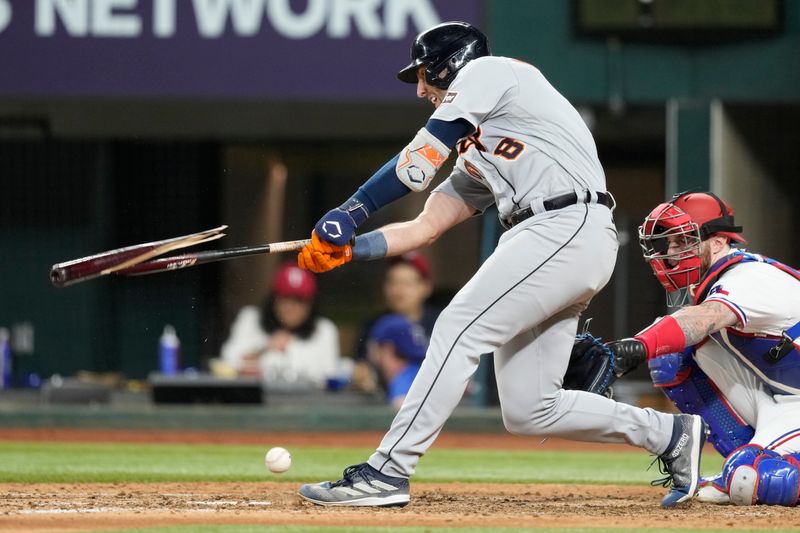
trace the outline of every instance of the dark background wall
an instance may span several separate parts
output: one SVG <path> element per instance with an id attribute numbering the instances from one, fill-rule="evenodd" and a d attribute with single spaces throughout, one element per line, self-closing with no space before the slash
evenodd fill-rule
<path id="1" fill-rule="evenodd" d="M 175 324 L 183 344 L 184 364 L 202 366 L 223 341 L 235 308 L 260 299 L 274 264 L 245 260 L 236 266 L 210 265 L 184 271 L 135 279 L 105 279 L 62 289 L 52 288 L 46 274 L 52 263 L 124 245 L 188 233 L 227 223 L 231 226 L 225 247 L 263 241 L 276 230 L 281 239 L 303 238 L 321 213 L 345 199 L 374 169 L 397 152 L 429 116 L 430 107 L 414 98 L 412 85 L 403 93 L 386 97 L 309 99 L 286 95 L 242 98 L 163 95 L 139 96 L 43 96 L 31 93 L 0 96 L 0 326 L 32 324 L 36 335 L 32 354 L 19 353 L 18 373 L 71 374 L 83 369 L 120 372 L 140 378 L 156 367 L 156 343 L 164 324 Z M 617 222 L 624 241 L 613 281 L 590 307 L 596 331 L 606 337 L 631 334 L 664 310 L 662 293 L 640 257 L 635 231 L 644 214 L 670 194 L 689 186 L 710 187 L 716 168 L 712 151 L 714 106 L 732 109 L 727 127 L 741 128 L 745 146 L 769 171 L 775 192 L 751 204 L 749 198 L 736 198 L 735 210 L 754 220 L 777 201 L 797 205 L 796 174 L 800 162 L 787 139 L 794 139 L 800 98 L 800 0 L 781 1 L 783 28 L 767 36 L 693 42 L 660 42 L 584 36 L 574 29 L 574 3 L 558 0 L 479 2 L 494 53 L 532 62 L 581 110 L 594 133 L 611 189 L 618 201 Z M 322 309 L 342 326 L 345 352 L 360 317 L 380 306 L 380 263 L 365 263 L 321 277 Z M 442 292 L 453 293 L 481 261 L 483 220 L 470 220 L 428 251 Z M 265 161 L 276 158 L 286 167 L 288 176 L 279 231 L 246 216 L 248 202 L 269 204 Z M 374 218 L 366 229 L 417 213 L 425 195 L 412 195 Z M 754 239 L 763 252 L 772 253 L 769 239 Z M 797 247 L 788 247 L 786 261 L 800 260 Z M 780 231 L 797 231 L 797 214 Z M 344 76 L 338 84 L 359 84 L 358 77 Z"/>

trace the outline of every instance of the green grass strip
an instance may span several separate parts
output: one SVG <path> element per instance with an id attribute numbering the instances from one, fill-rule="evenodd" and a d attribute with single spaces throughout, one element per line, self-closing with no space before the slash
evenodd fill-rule
<path id="1" fill-rule="evenodd" d="M 262 461 L 268 447 L 278 443 L 266 443 L 262 446 L 163 444 L 0 442 L 0 481 L 37 483 L 50 482 L 82 482 L 259 481 L 276 480 L 301 482 L 338 479 L 345 466 L 365 461 L 374 450 L 346 448 L 292 447 L 293 464 L 289 472 L 279 475 L 268 473 Z M 431 450 L 420 462 L 414 481 L 442 482 L 576 483 L 640 485 L 660 476 L 655 465 L 647 471 L 652 458 L 644 451 L 618 452 L 568 452 L 535 450 L 536 443 L 532 442 L 530 450 Z M 719 470 L 723 460 L 716 454 L 710 453 L 704 458 L 703 471 L 708 474 Z"/>

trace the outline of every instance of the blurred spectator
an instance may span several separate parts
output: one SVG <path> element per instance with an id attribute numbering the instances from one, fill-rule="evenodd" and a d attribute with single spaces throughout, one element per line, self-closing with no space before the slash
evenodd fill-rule
<path id="1" fill-rule="evenodd" d="M 268 383 L 295 383 L 310 384 L 317 387 L 324 387 L 327 379 L 338 371 L 340 359 L 339 336 L 337 327 L 328 319 L 318 315 L 315 301 L 317 288 L 314 275 L 297 267 L 294 263 L 286 263 L 279 268 L 272 281 L 271 292 L 261 307 L 247 306 L 241 309 L 231 328 L 230 336 L 222 346 L 221 357 L 224 364 L 234 369 L 240 375 L 259 375 Z"/>
<path id="2" fill-rule="evenodd" d="M 358 338 L 355 355 L 356 364 L 353 373 L 352 384 L 354 389 L 364 392 L 374 392 L 380 388 L 387 389 L 388 385 L 383 374 L 368 357 L 367 341 L 373 327 L 380 318 L 393 314 L 400 314 L 422 327 L 426 338 L 430 338 L 433 327 L 441 309 L 427 304 L 433 289 L 432 274 L 429 262 L 423 255 L 417 252 L 410 252 L 405 254 L 387 258 L 383 284 L 384 310 L 368 319 L 362 324 Z"/>
<path id="3" fill-rule="evenodd" d="M 431 267 L 426 257 L 416 251 L 387 259 L 383 288 L 386 309 L 363 324 L 358 340 L 356 355 L 356 360 L 365 360 L 367 353 L 366 342 L 369 332 L 378 319 L 386 315 L 394 313 L 405 315 L 409 320 L 422 326 L 427 337 L 430 337 L 435 322 L 441 309 L 428 305 L 427 301 L 433 290 Z"/>
<path id="4" fill-rule="evenodd" d="M 369 360 L 378 370 L 386 384 L 387 396 L 387 402 L 396 409 L 400 407 L 414 379 L 418 372 L 428 346 L 428 338 L 421 325 L 412 322 L 403 314 L 388 314 L 377 320 L 370 331 L 367 344 Z"/>

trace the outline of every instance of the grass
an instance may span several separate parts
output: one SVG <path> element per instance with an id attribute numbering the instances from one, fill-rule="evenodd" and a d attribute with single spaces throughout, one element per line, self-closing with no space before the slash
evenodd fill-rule
<path id="1" fill-rule="evenodd" d="M 268 447 L 281 443 L 266 443 L 262 446 L 163 444 L 0 442 L 0 482 L 61 483 L 118 482 L 221 481 L 252 482 L 279 480 L 295 482 L 337 479 L 344 466 L 364 461 L 373 449 L 292 447 L 293 464 L 289 472 L 279 475 L 268 473 L 262 461 Z M 533 441 L 531 450 L 431 450 L 420 463 L 415 481 L 442 482 L 581 483 L 645 484 L 659 475 L 656 469 L 645 471 L 651 460 L 645 452 L 577 452 L 536 450 Z M 599 528 L 471 528 L 405 527 L 268 526 L 243 524 L 231 525 L 192 525 L 113 530 L 117 533 L 270 533 L 274 532 L 397 533 L 471 533 L 483 531 L 508 532 L 529 531 L 537 533 L 610 533 L 618 531 L 632 532 L 636 529 Z M 709 452 L 704 459 L 704 471 L 710 473 L 719 469 L 723 461 L 715 454 Z M 647 529 L 648 533 L 676 533 L 682 529 Z M 707 529 L 706 533 L 727 533 L 729 529 Z"/>
<path id="2" fill-rule="evenodd" d="M 267 443 L 263 446 L 162 444 L 0 442 L 0 482 L 158 482 L 181 481 L 317 481 L 325 479 L 338 479 L 344 466 L 365 461 L 373 450 L 348 448 L 292 447 L 293 465 L 287 473 L 277 475 L 266 471 L 263 460 L 267 448 L 280 443 Z M 619 452 L 571 452 L 527 450 L 438 450 L 434 448 L 422 460 L 413 480 L 433 482 L 585 483 L 644 484 L 659 476 L 656 466 L 647 471 L 651 458 L 643 451 Z M 722 459 L 715 454 L 709 453 L 704 457 L 703 472 L 712 473 L 721 469 Z"/>

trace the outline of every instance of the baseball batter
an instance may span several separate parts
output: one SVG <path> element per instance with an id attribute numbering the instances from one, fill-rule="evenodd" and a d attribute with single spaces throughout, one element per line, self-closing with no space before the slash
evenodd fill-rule
<path id="1" fill-rule="evenodd" d="M 422 367 L 388 433 L 368 462 L 346 468 L 342 480 L 302 486 L 300 495 L 320 505 L 405 505 L 409 500 L 409 478 L 459 402 L 482 354 L 494 352 L 495 371 L 505 427 L 514 434 L 564 437 L 584 441 L 630 443 L 662 457 L 672 488 L 661 503 L 668 508 L 691 498 L 696 490 L 705 426 L 699 416 L 672 415 L 621 404 L 601 396 L 561 387 L 582 310 L 611 277 L 618 246 L 611 212 L 614 207 L 592 137 L 577 111 L 550 85 L 539 70 L 524 62 L 490 55 L 486 36 L 467 23 L 443 23 L 419 35 L 412 46 L 412 62 L 397 75 L 400 80 L 417 85 L 417 96 L 429 100 L 436 109 L 428 122 L 399 154 L 371 177 L 349 200 L 320 219 L 312 233 L 312 242 L 298 256 L 299 266 L 321 273 L 354 259 L 365 260 L 401 254 L 433 242 L 448 229 L 496 203 L 505 231 L 497 248 L 439 316 Z M 358 225 L 374 211 L 411 191 L 423 191 L 452 151 L 458 152 L 454 171 L 430 195 L 421 214 L 412 221 L 389 225 L 351 240 Z"/>
<path id="2" fill-rule="evenodd" d="M 685 193 L 654 208 L 639 230 L 645 258 L 670 295 L 692 295 L 692 305 L 662 318 L 634 338 L 612 343 L 617 349 L 640 353 L 648 362 L 653 380 L 681 410 L 702 415 L 711 427 L 710 440 L 727 459 L 722 473 L 701 489 L 700 500 L 723 503 L 796 505 L 800 488 L 800 280 L 800 272 L 778 262 L 731 246 L 745 243 L 728 204 L 711 193 Z"/>

